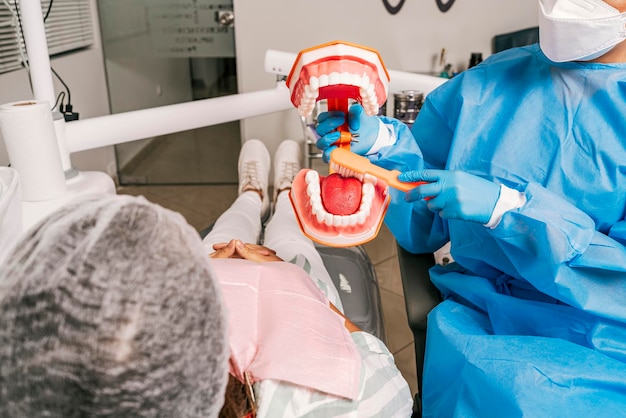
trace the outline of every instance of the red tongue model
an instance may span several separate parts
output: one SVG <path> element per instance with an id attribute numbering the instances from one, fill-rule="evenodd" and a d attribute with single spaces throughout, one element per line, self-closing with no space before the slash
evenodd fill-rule
<path id="1" fill-rule="evenodd" d="M 327 212 L 336 215 L 350 215 L 357 212 L 361 202 L 362 188 L 362 184 L 357 178 L 351 177 L 344 177 L 337 173 L 333 173 L 326 177 L 321 179 L 321 198 L 323 205 Z"/>

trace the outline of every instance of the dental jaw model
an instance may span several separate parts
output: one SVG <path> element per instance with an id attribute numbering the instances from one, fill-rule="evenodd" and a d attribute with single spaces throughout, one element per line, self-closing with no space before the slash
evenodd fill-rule
<path id="1" fill-rule="evenodd" d="M 337 162 L 331 165 L 331 174 L 326 177 L 320 176 L 317 171 L 306 169 L 300 171 L 293 182 L 290 197 L 297 219 L 304 234 L 315 241 L 329 246 L 342 247 L 359 245 L 375 238 L 381 226 L 389 202 L 388 187 L 385 182 L 369 174 L 361 174 L 356 170 L 342 169 Z M 300 51 L 287 79 L 287 85 L 290 90 L 292 103 L 303 117 L 310 116 L 319 100 L 327 100 L 328 110 L 340 110 L 347 114 L 350 100 L 360 102 L 368 115 L 375 115 L 387 98 L 389 77 L 378 53 L 372 49 L 341 41 L 336 41 Z M 348 151 L 353 138 L 346 124 L 339 128 L 341 134 L 337 148 Z"/>

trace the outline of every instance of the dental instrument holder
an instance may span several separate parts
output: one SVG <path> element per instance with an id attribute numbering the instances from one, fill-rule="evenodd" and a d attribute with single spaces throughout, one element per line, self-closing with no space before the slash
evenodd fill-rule
<path id="1" fill-rule="evenodd" d="M 410 128 L 411 128 L 414 123 L 423 103 L 424 95 L 422 92 L 414 90 L 404 90 L 394 94 L 394 117 L 403 122 Z"/>

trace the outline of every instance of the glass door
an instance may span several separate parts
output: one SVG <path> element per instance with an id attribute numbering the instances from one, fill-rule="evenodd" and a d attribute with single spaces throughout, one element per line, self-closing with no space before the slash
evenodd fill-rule
<path id="1" fill-rule="evenodd" d="M 97 0 L 111 112 L 118 113 L 238 93 L 234 41 L 234 16 L 232 0 Z M 237 183 L 237 160 L 241 142 L 239 121 L 115 145 L 120 185 L 155 184 L 226 184 Z"/>

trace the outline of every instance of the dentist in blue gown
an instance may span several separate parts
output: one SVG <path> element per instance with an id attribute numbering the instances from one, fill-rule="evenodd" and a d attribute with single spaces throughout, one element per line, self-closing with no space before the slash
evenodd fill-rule
<path id="1" fill-rule="evenodd" d="M 351 131 L 360 133 L 360 142 L 351 148 L 382 167 L 401 170 L 400 180 L 429 182 L 406 193 L 393 190 L 386 223 L 401 246 L 412 252 L 433 252 L 450 241 L 453 263 L 431 269 L 431 278 L 445 299 L 429 315 L 422 399 L 424 416 L 564 417 L 583 416 L 611 417 L 626 416 L 626 41 L 626 0 L 539 0 L 540 44 L 502 51 L 450 80 L 428 95 L 412 129 L 392 118 L 366 116 L 359 105 L 353 105 L 347 114 Z M 346 119 L 344 113 L 328 112 L 320 115 L 318 148 L 323 149 L 326 161 L 339 134 L 333 131 Z"/>

